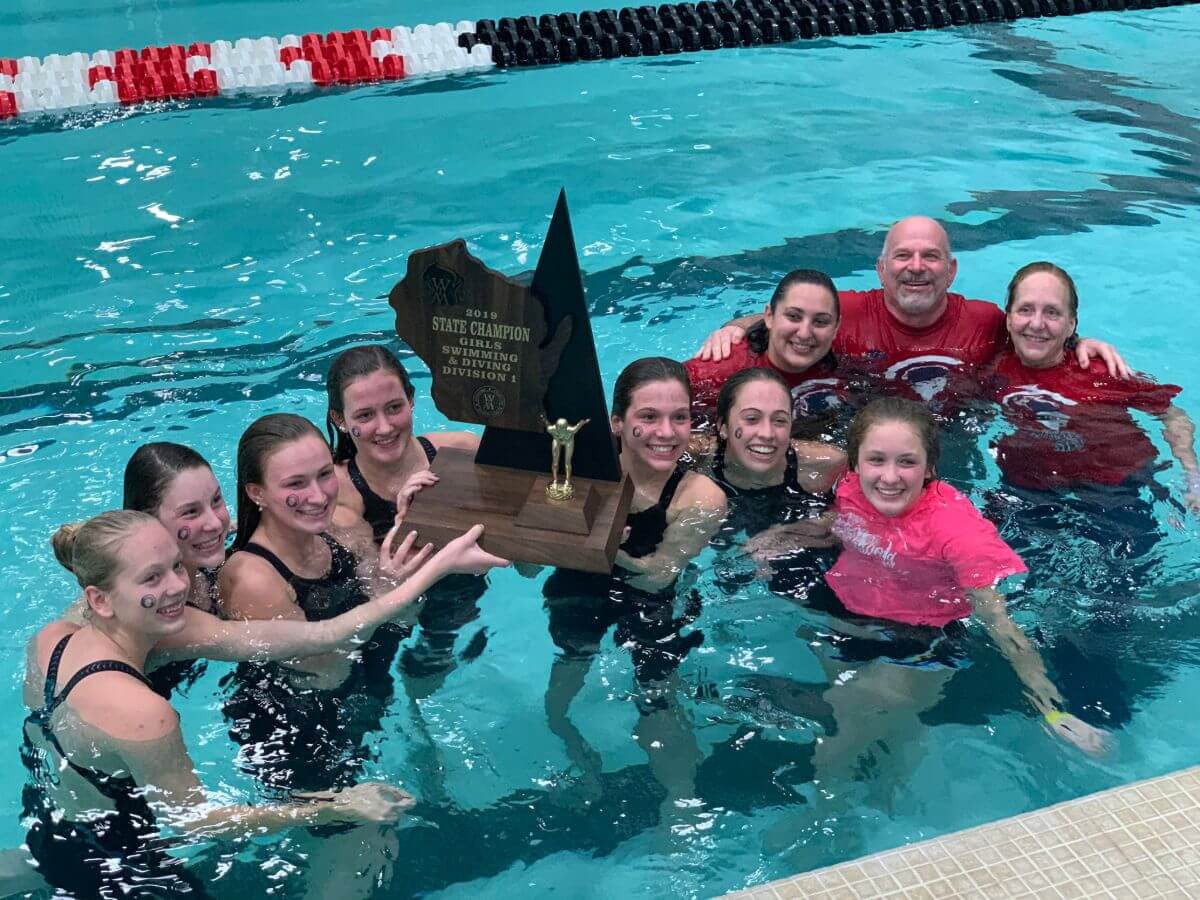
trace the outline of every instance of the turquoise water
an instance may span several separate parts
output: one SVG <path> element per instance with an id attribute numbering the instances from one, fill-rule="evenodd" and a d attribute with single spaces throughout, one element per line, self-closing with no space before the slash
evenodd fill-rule
<path id="1" fill-rule="evenodd" d="M 321 419 L 324 373 L 332 356 L 352 342 L 391 333 L 386 295 L 413 249 L 463 234 L 485 262 L 512 274 L 532 269 L 558 188 L 567 187 L 606 383 L 631 359 L 654 352 L 684 357 L 713 325 L 755 306 L 785 270 L 815 263 L 848 288 L 874 285 L 872 262 L 888 222 L 919 211 L 946 219 L 961 263 L 958 290 L 997 298 L 1015 267 L 1037 256 L 1058 260 L 1080 281 L 1082 332 L 1115 341 L 1134 365 L 1185 387 L 1180 406 L 1200 418 L 1200 366 L 1194 360 L 1191 299 L 1200 277 L 1200 65 L 1191 51 L 1200 35 L 1200 9 L 1182 8 L 505 73 L 326 94 L 291 101 L 245 100 L 45 127 L 0 127 L 0 171 L 6 174 L 0 277 L 0 482 L 5 495 L 0 580 L 8 587 L 10 640 L 0 651 L 0 704 L 9 720 L 0 737 L 0 846 L 21 842 L 17 733 L 24 640 L 73 597 L 46 544 L 54 526 L 119 504 L 119 474 L 133 447 L 152 438 L 183 441 L 205 453 L 232 495 L 234 441 L 250 419 L 283 408 Z M 718 687 L 680 701 L 705 762 L 695 788 L 704 804 L 660 824 L 661 789 L 635 740 L 630 656 L 607 639 L 570 716 L 603 765 L 598 787 L 579 777 L 547 723 L 543 702 L 553 660 L 540 583 L 499 572 L 457 650 L 486 628 L 486 649 L 458 666 L 418 707 L 396 700 L 369 772 L 431 799 L 400 833 L 399 876 L 378 896 L 706 896 L 1200 762 L 1200 728 L 1188 702 L 1200 687 L 1195 575 L 1198 523 L 1156 502 L 1162 537 L 1152 572 L 1127 590 L 1092 585 L 1098 547 L 1063 540 L 1055 578 L 1018 596 L 1017 618 L 1041 637 L 1065 691 L 1100 693 L 1120 725 L 1114 753 L 1096 762 L 1048 738 L 1017 700 L 1014 680 L 983 639 L 972 637 L 974 664 L 910 740 L 904 778 L 811 786 L 810 745 L 821 732 L 804 700 L 825 688 L 812 650 L 795 635 L 810 615 L 757 585 L 729 594 L 716 582 L 735 565 L 708 553 L 700 559 L 705 644 L 682 665 L 684 684 Z M 0 12 L 0 51 L 12 55 L 442 19 L 431 7 L 357 3 L 354 15 L 319 4 L 19 3 Z M 176 704 L 205 784 L 232 800 L 256 800 L 258 786 L 232 767 L 217 664 Z M 278 896 L 300 895 L 310 838 L 295 835 L 210 851 L 234 862 L 223 882 L 270 883 Z M 455 7 L 453 19 L 524 11 L 477 1 Z M 961 485 L 980 498 L 997 476 L 987 457 L 978 483 Z M 419 428 L 443 427 L 431 403 L 417 401 Z M 1085 647 L 1105 668 L 1075 665 L 1067 646 Z M 431 776 L 429 743 L 446 774 Z M 1179 491 L 1175 465 L 1159 478 Z"/>

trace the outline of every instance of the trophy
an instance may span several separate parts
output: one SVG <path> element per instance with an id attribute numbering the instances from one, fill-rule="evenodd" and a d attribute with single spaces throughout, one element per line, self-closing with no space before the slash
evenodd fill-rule
<path id="1" fill-rule="evenodd" d="M 430 368 L 433 403 L 451 420 L 485 426 L 477 452 L 441 447 L 431 467 L 439 482 L 415 495 L 404 521 L 426 541 L 442 546 L 480 521 L 486 526 L 482 544 L 489 552 L 517 561 L 599 572 L 611 571 L 632 496 L 632 483 L 622 475 L 608 414 L 564 192 L 559 197 L 532 282 L 529 286 L 494 271 L 469 253 L 463 239 L 411 253 L 406 276 L 389 292 L 398 334 Z"/>

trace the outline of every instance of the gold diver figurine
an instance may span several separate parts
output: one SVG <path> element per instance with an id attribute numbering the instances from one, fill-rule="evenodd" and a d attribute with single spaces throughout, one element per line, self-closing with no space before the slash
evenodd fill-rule
<path id="1" fill-rule="evenodd" d="M 558 418 L 552 425 L 543 414 L 542 420 L 547 432 L 552 437 L 552 451 L 551 482 L 546 489 L 546 496 L 552 500 L 563 501 L 571 499 L 574 495 L 574 489 L 570 482 L 575 438 L 578 431 L 590 421 L 588 417 L 572 425 L 564 418 Z M 560 455 L 564 457 L 565 471 L 563 482 L 559 484 L 558 477 Z"/>

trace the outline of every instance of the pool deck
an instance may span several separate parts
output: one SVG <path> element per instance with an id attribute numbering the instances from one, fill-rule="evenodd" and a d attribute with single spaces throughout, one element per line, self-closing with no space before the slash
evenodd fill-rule
<path id="1" fill-rule="evenodd" d="M 881 897 L 927 900 L 931 898 L 1192 898 L 1200 897 L 1200 770 L 1198 766 L 941 837 L 726 895 L 726 900 L 857 900 Z"/>

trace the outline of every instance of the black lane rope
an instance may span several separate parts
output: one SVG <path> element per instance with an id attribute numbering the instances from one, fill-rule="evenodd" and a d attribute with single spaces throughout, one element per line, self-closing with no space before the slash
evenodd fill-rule
<path id="1" fill-rule="evenodd" d="M 609 9 L 478 20 L 475 31 L 459 35 L 459 45 L 469 51 L 478 44 L 490 45 L 495 65 L 505 68 L 714 50 L 727 47 L 750 47 L 821 38 L 906 32 L 973 24 L 1107 11 L 1135 10 L 1191 4 L 1198 0 L 735 0 L 705 0 L 701 2 Z"/>

